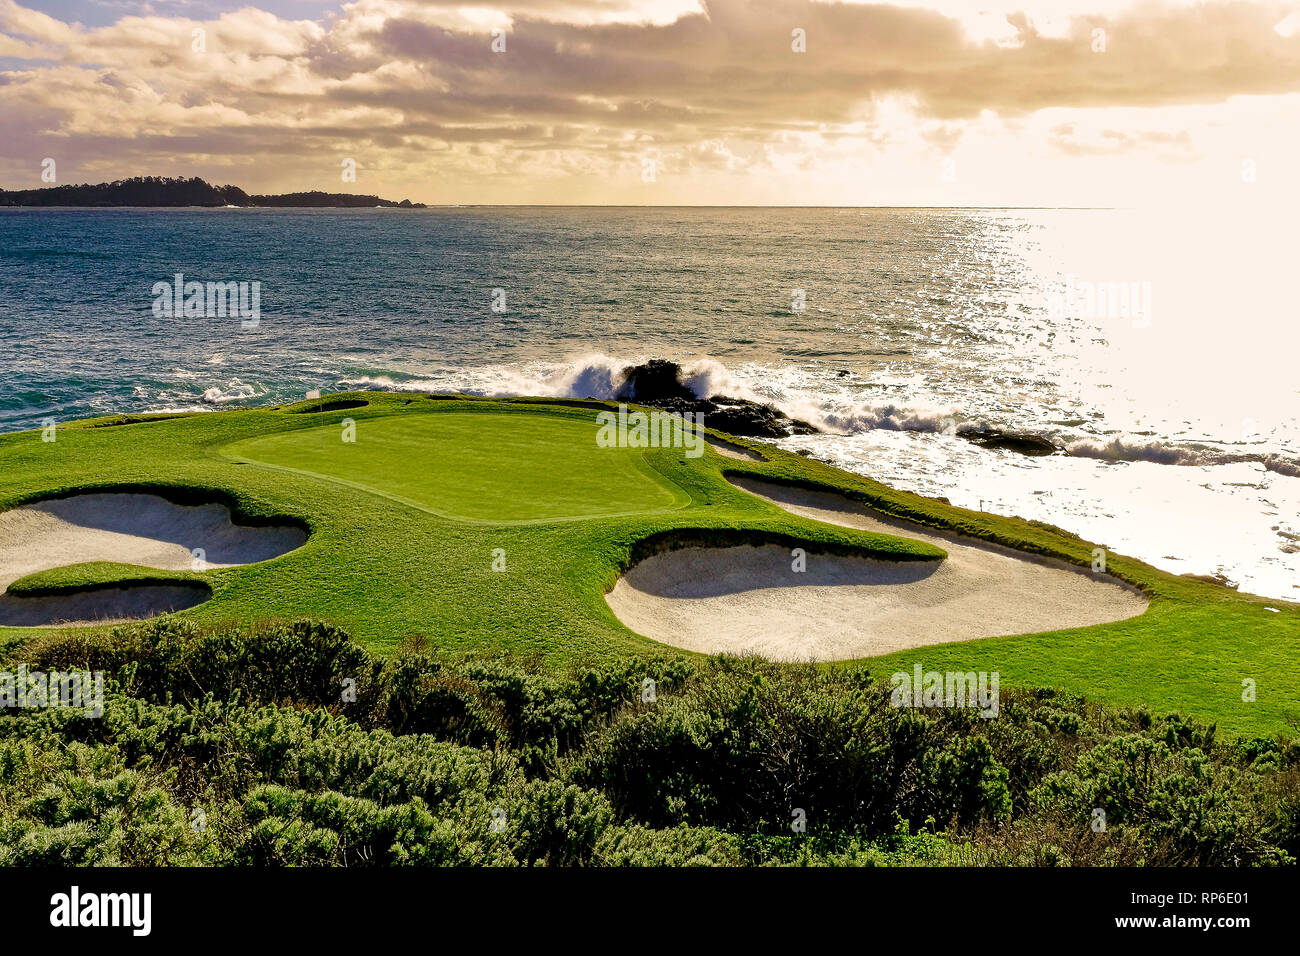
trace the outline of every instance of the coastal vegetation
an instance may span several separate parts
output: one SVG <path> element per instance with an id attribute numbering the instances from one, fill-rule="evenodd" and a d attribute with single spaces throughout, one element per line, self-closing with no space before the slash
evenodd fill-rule
<path id="1" fill-rule="evenodd" d="M 424 204 L 413 204 L 408 200 L 396 201 L 380 199 L 376 196 L 311 191 L 276 195 L 249 194 L 234 185 L 216 186 L 196 177 L 137 176 L 132 178 L 97 184 L 64 185 L 22 190 L 0 190 L 0 206 L 67 207 L 217 207 L 230 206 L 247 207 L 410 208 L 424 208 Z"/>
<path id="2" fill-rule="evenodd" d="M 42 633 L 3 654 L 3 665 L 50 672 L 80 668 L 107 674 L 102 717 L 67 708 L 0 713 L 0 865 L 1033 865 L 1277 865 L 1293 863 L 1300 848 L 1300 747 L 1279 739 L 1222 740 L 1211 725 L 1145 708 L 1113 708 L 1049 690 L 1006 693 L 997 721 L 953 708 L 926 712 L 892 707 L 887 683 L 865 667 L 823 668 L 733 658 L 635 657 L 555 668 L 511 655 L 447 656 L 419 638 L 377 657 L 334 627 L 306 622 L 208 628 L 173 618 L 105 631 Z"/>

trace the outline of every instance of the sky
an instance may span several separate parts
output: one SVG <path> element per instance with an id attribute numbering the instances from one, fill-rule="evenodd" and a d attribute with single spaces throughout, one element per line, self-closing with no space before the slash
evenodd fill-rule
<path id="1" fill-rule="evenodd" d="M 98 182 L 134 175 L 195 175 L 259 192 L 323 189 L 434 203 L 1130 206 L 1297 203 L 1300 190 L 1300 2 L 1077 0 L 901 0 L 886 4 L 800 0 L 362 0 L 342 4 L 313 0 L 81 0 L 0 0 L 0 187 L 41 187 L 43 168 L 59 183 Z"/>

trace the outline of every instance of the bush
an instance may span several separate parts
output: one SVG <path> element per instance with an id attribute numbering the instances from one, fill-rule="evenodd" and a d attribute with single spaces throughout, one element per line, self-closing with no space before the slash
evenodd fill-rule
<path id="1" fill-rule="evenodd" d="M 1287 739 L 1219 742 L 1213 728 L 1173 715 L 1104 707 L 1047 690 L 1004 693 L 996 720 L 958 709 L 914 710 L 891 707 L 888 687 L 860 668 L 824 668 L 740 659 L 633 658 L 555 673 L 508 656 L 451 659 L 411 647 L 391 661 L 375 658 L 336 629 L 307 621 L 206 629 L 172 619 L 100 634 L 44 634 L 7 652 L 8 668 L 104 670 L 108 676 L 102 717 L 71 709 L 0 711 L 0 865 L 608 865 L 1261 865 L 1293 863 L 1300 846 L 1300 748 Z M 647 678 L 656 684 L 653 699 L 641 696 Z"/>

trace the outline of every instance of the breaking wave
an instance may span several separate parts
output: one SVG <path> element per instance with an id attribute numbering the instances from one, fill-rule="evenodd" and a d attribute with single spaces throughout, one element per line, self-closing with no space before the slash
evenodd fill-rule
<path id="1" fill-rule="evenodd" d="M 614 399 L 625 379 L 624 370 L 646 361 L 644 357 L 628 360 L 597 353 L 589 353 L 562 364 L 541 364 L 526 366 L 487 366 L 406 378 L 392 375 L 363 376 L 339 380 L 344 388 L 411 391 L 447 391 L 494 397 L 517 396 Z M 761 402 L 770 402 L 772 397 L 759 394 L 715 359 L 704 358 L 681 363 L 683 384 L 699 399 L 721 395 Z"/>
<path id="2" fill-rule="evenodd" d="M 831 396 L 738 374 L 719 361 L 705 357 L 682 362 L 682 383 L 699 399 L 723 396 L 773 405 L 786 415 L 810 423 L 828 434 L 845 436 L 880 430 L 955 435 L 969 426 L 996 426 L 1015 434 L 1033 435 L 1054 440 L 1066 456 L 1116 462 L 1146 462 L 1178 466 L 1219 465 L 1246 462 L 1259 464 L 1273 473 L 1300 478 L 1300 460 L 1273 452 L 1249 452 L 1204 443 L 1163 441 L 1124 437 L 1079 436 L 1078 432 L 1056 427 L 1019 426 L 988 422 L 980 415 L 968 415 L 954 407 L 921 403 L 852 401 L 847 392 Z M 616 398 L 628 368 L 646 361 L 645 356 L 625 360 L 602 353 L 586 353 L 566 362 L 525 365 L 493 365 L 451 370 L 417 376 L 375 375 L 340 380 L 339 385 L 344 389 L 459 392 L 493 397 L 524 396 L 612 400 Z"/>
<path id="3" fill-rule="evenodd" d="M 1133 442 L 1117 437 L 1106 441 L 1088 438 L 1073 441 L 1066 446 L 1066 452 L 1072 456 L 1110 461 L 1141 461 L 1180 466 L 1208 466 L 1241 463 L 1258 463 L 1268 470 L 1289 477 L 1300 477 L 1300 460 L 1292 459 L 1276 453 L 1250 453 L 1231 450 L 1198 443 L 1176 444 L 1158 441 L 1143 441 Z"/>
<path id="4" fill-rule="evenodd" d="M 247 401 L 264 396 L 266 391 L 253 384 L 247 384 L 235 377 L 224 386 L 215 386 L 207 388 L 201 396 L 203 402 L 210 405 Z"/>
<path id="5" fill-rule="evenodd" d="M 842 411 L 830 410 L 823 411 L 819 416 L 829 430 L 850 434 L 870 430 L 908 431 L 953 434 L 962 419 L 958 412 L 951 408 L 916 407 L 891 403 L 873 405 L 858 405 Z"/>

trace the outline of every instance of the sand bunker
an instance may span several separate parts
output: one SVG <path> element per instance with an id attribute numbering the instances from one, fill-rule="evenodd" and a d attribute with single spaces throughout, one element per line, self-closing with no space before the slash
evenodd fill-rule
<path id="1" fill-rule="evenodd" d="M 199 605 L 211 597 L 210 589 L 199 584 L 160 584 L 132 584 L 119 587 L 89 589 L 65 595 L 26 597 L 0 594 L 0 626 L 17 627 L 31 627 L 80 625 L 141 620 Z"/>
<path id="2" fill-rule="evenodd" d="M 0 514 L 0 593 L 17 579 L 40 571 L 87 562 L 112 562 L 169 570 L 192 570 L 198 548 L 209 570 L 265 561 L 299 547 L 307 540 L 304 530 L 291 526 L 256 527 L 233 524 L 228 507 L 214 503 L 195 506 L 178 505 L 156 495 L 128 493 L 95 493 L 28 504 Z M 65 596 L 23 597 L 5 594 L 0 599 L 0 625 L 19 626 L 139 619 L 196 605 L 209 596 L 206 586 L 159 583 L 89 589 Z"/>
<path id="3" fill-rule="evenodd" d="M 1113 578 L 1057 561 L 891 519 L 838 495 L 794 489 L 753 479 L 735 479 L 737 486 L 796 514 L 829 523 L 927 541 L 948 551 L 946 561 L 894 562 L 808 553 L 805 573 L 794 573 L 790 549 L 782 547 L 687 548 L 655 555 L 631 568 L 605 598 L 619 620 L 636 632 L 674 646 L 707 653 L 754 653 L 777 660 L 841 660 L 948 642 L 1095 625 L 1141 615 L 1149 602 L 1139 591 Z"/>
<path id="4" fill-rule="evenodd" d="M 763 455 L 745 446 L 718 438 L 705 435 L 706 442 L 720 454 L 726 457 L 739 460 L 762 462 L 768 461 Z"/>

